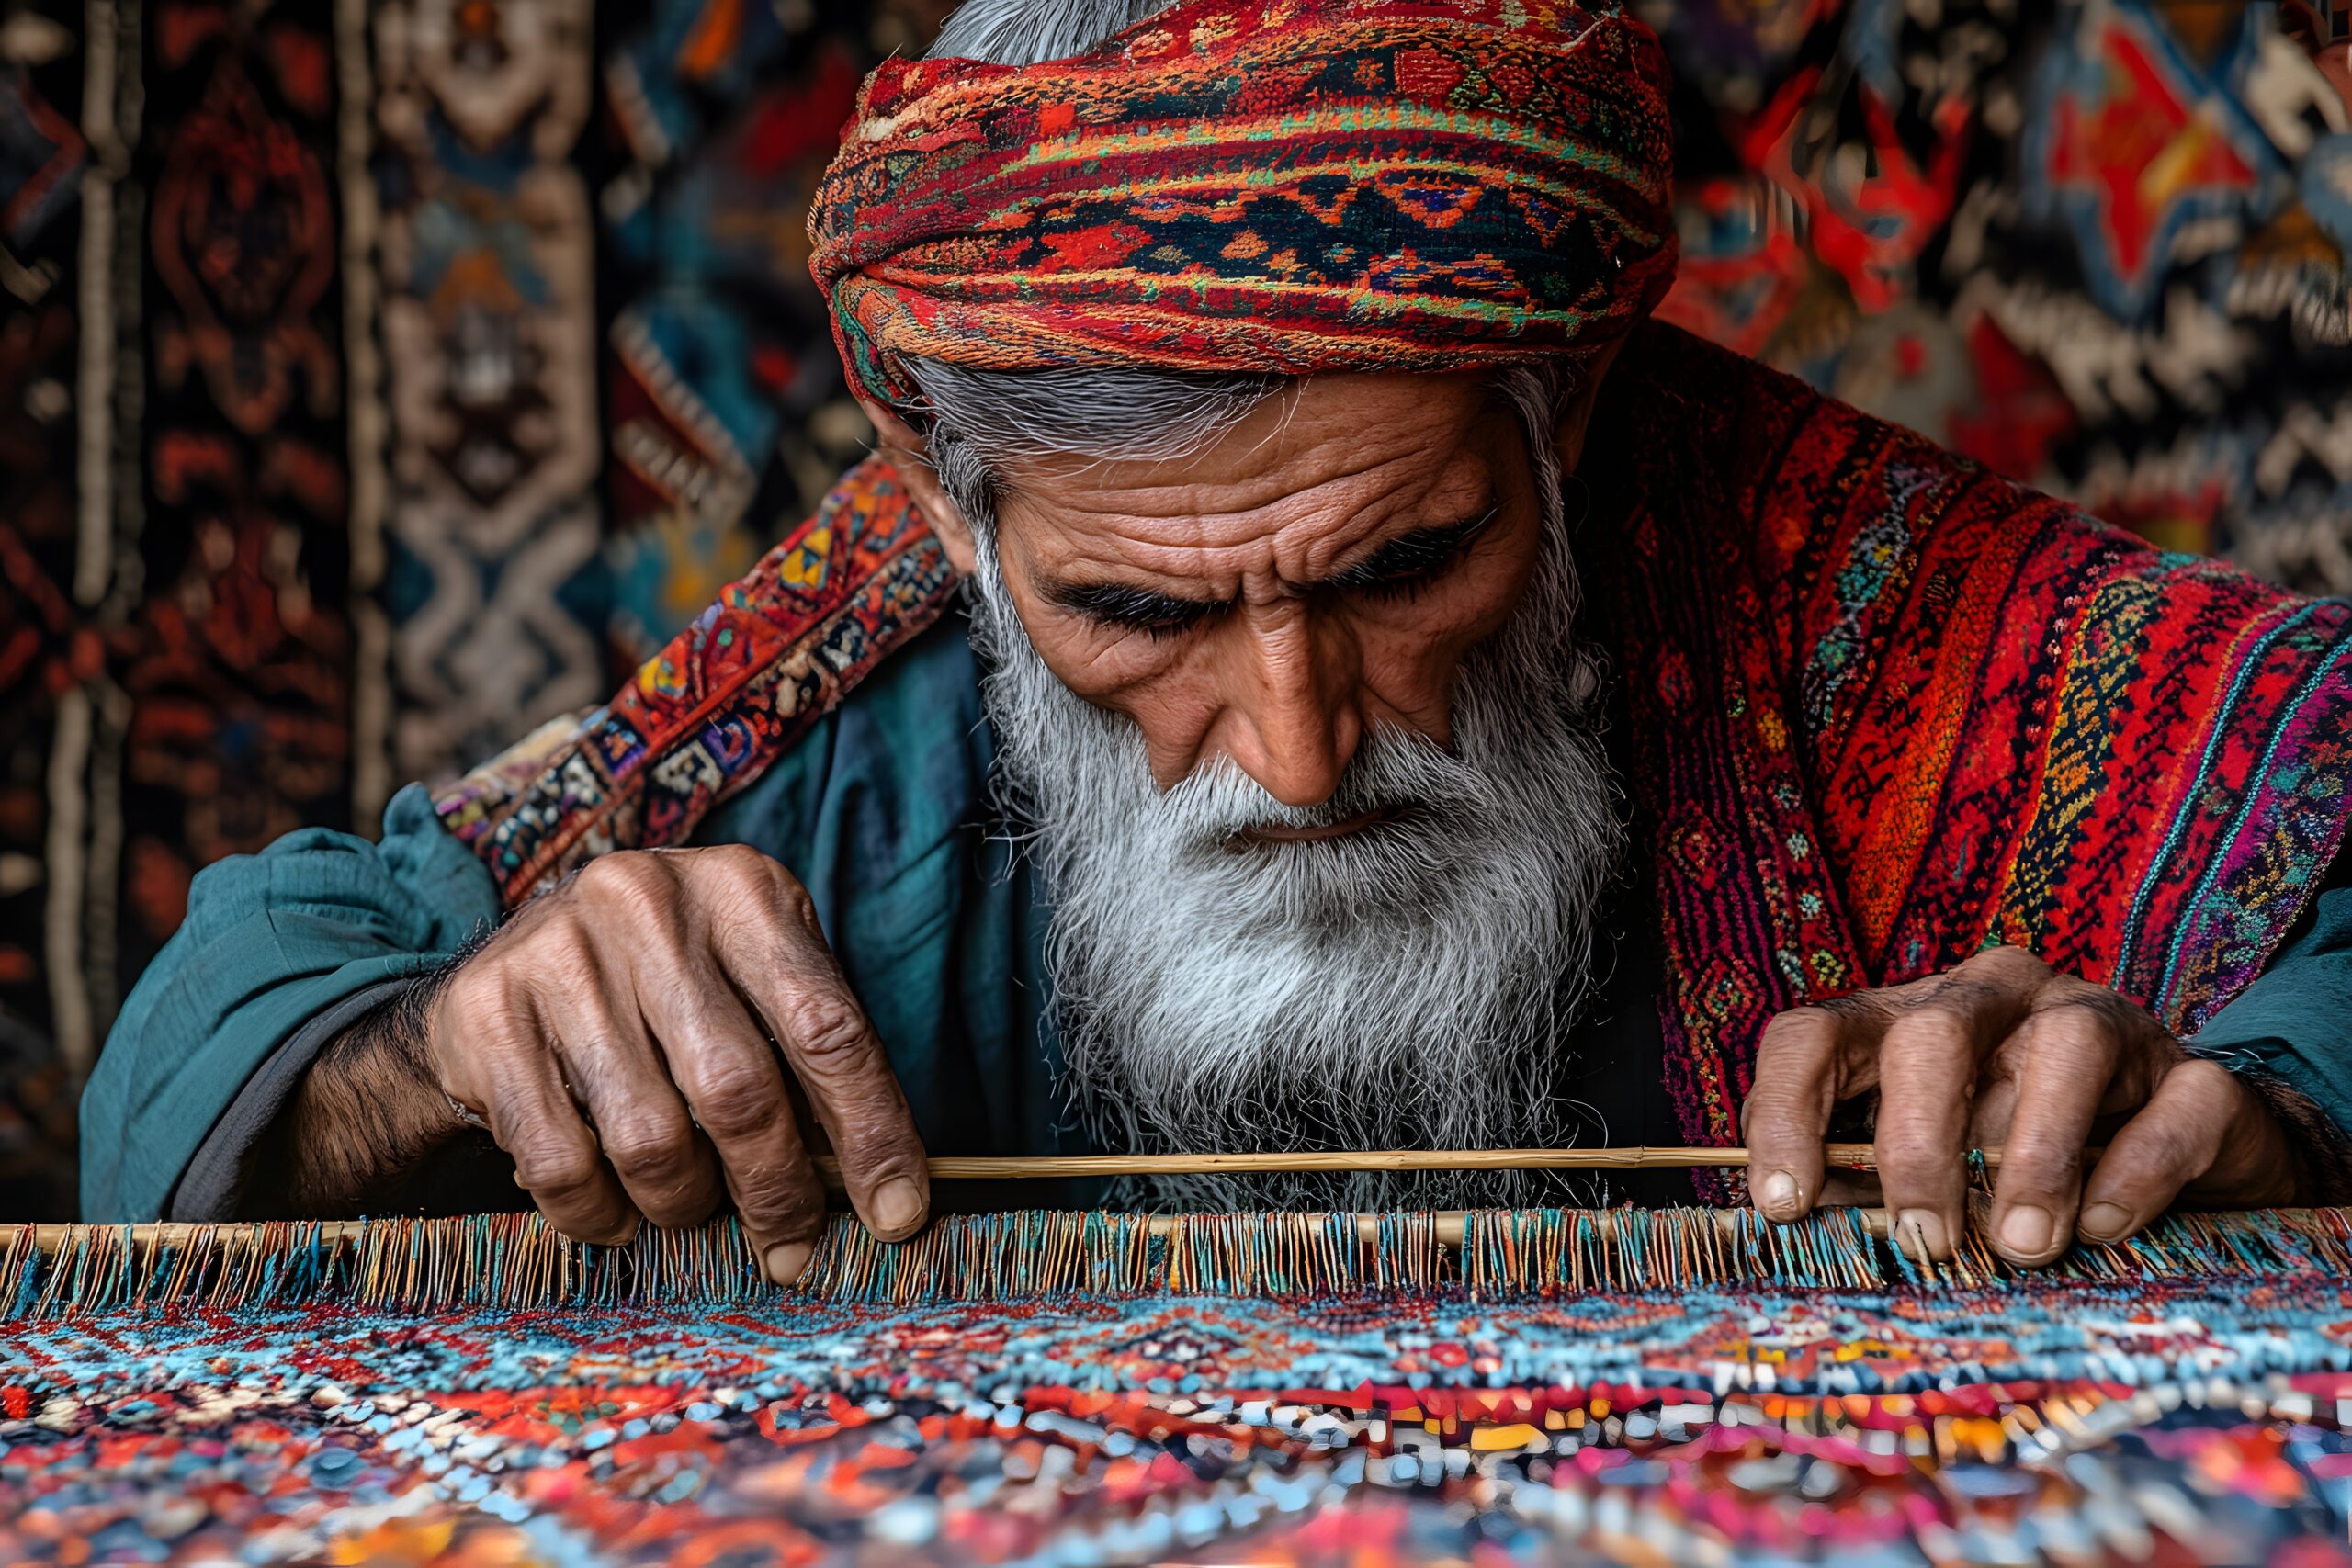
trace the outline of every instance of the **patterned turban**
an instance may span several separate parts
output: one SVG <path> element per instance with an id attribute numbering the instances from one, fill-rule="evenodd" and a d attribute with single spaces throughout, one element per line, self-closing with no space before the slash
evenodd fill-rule
<path id="1" fill-rule="evenodd" d="M 1137 25 L 1081 57 L 1023 68 L 958 60 L 890 61 L 870 76 L 812 210 L 813 271 L 831 301 L 838 346 L 855 383 L 884 402 L 913 394 L 901 360 L 922 355 L 985 370 L 1098 366 L 1289 373 L 1448 370 L 1597 350 L 1627 331 L 1667 290 L 1675 265 L 1665 64 L 1654 35 L 1623 12 L 1549 0 L 1197 0 Z"/>

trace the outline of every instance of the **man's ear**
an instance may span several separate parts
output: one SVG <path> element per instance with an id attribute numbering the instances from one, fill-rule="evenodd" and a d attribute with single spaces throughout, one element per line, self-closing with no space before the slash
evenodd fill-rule
<path id="1" fill-rule="evenodd" d="M 929 459 L 926 441 L 896 412 L 862 395 L 856 400 L 876 428 L 878 450 L 894 466 L 924 516 L 939 536 L 953 567 L 967 577 L 977 570 L 973 533 L 967 520 L 944 490 Z"/>
<path id="2" fill-rule="evenodd" d="M 1623 344 L 1622 337 L 1589 360 L 1577 363 L 1574 371 L 1576 379 L 1563 403 L 1554 430 L 1564 473 L 1576 473 L 1601 385 Z"/>

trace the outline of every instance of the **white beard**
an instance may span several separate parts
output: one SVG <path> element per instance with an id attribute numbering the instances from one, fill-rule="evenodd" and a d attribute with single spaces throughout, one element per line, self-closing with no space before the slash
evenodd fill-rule
<path id="1" fill-rule="evenodd" d="M 1555 467 L 1542 466 L 1545 542 L 1536 576 L 1507 625 L 1464 660 L 1453 705 L 1452 753 L 1411 731 L 1368 730 L 1332 799 L 1311 808 L 1286 807 L 1225 758 L 1161 793 L 1133 721 L 1084 702 L 1051 673 L 1019 625 L 992 549 L 982 551 L 971 637 L 983 665 L 1000 807 L 1035 856 L 1053 904 L 1048 955 L 1069 1095 L 1104 1149 L 1140 1152 L 1556 1145 L 1569 1141 L 1556 1089 L 1570 1028 L 1589 980 L 1592 921 L 1623 842 L 1616 792 L 1596 737 L 1600 661 L 1572 637 L 1577 594 Z M 1114 1192 L 1113 1201 L 1195 1207 L 1403 1208 L 1525 1201 L 1527 1183 L 1457 1172 L 1328 1178 L 1166 1179 Z M 1241 838 L 1253 827 L 1329 825 L 1376 808 L 1398 813 L 1382 824 L 1333 840 L 1272 842 Z"/>

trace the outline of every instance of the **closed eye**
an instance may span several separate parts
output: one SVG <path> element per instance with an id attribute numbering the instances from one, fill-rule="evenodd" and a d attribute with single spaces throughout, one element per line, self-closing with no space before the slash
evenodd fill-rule
<path id="1" fill-rule="evenodd" d="M 1388 541 L 1368 557 L 1307 587 L 1307 592 L 1335 590 L 1367 592 L 1381 597 L 1410 594 L 1442 576 L 1499 513 L 1497 508 L 1459 525 L 1421 529 Z M 1046 600 L 1106 629 L 1143 633 L 1155 640 L 1174 637 L 1231 608 L 1232 601 L 1190 599 L 1117 583 L 1050 581 L 1041 584 Z"/>

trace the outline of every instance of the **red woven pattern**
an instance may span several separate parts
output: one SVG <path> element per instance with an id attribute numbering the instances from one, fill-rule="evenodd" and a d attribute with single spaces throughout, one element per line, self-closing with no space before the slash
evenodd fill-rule
<path id="1" fill-rule="evenodd" d="M 1693 1141 L 1732 1144 L 1761 1027 L 1782 1008 L 1939 971 L 1992 942 L 2010 942 L 2143 1001 L 2175 1030 L 2190 1033 L 2256 975 L 2315 887 L 2343 838 L 2352 774 L 2352 604 L 2301 599 L 2211 560 L 2168 554 L 1679 330 L 1645 331 L 1609 387 L 1638 448 L 1631 504 L 1612 533 L 1623 559 L 1589 563 L 1618 616 L 1636 762 L 1667 935 L 1668 1076 Z"/>
<path id="2" fill-rule="evenodd" d="M 550 724 L 435 796 L 442 820 L 484 859 L 510 908 L 599 853 L 684 842 L 702 818 L 792 746 L 888 654 L 937 618 L 956 583 L 943 550 L 887 465 L 872 458 L 846 474 L 820 511 L 686 627 L 607 704 L 570 728 Z"/>
<path id="3" fill-rule="evenodd" d="M 898 361 L 911 355 L 985 368 L 1107 365 L 1294 373 L 1460 368 L 1596 346 L 1623 334 L 1671 282 L 1675 253 L 1664 61 L 1650 32 L 1617 11 L 1545 0 L 1202 0 L 1141 24 L 1080 59 L 1020 69 L 965 61 L 889 62 L 871 76 L 811 214 L 814 271 L 830 297 L 842 357 L 865 390 L 887 400 L 910 392 Z"/>

